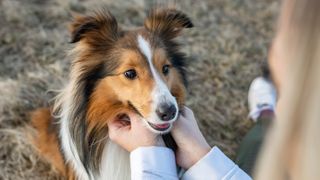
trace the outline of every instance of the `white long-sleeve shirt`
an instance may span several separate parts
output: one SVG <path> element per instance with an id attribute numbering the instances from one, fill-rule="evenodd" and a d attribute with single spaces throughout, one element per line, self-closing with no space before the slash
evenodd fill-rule
<path id="1" fill-rule="evenodd" d="M 131 152 L 130 156 L 131 174 L 131 180 L 175 180 L 179 179 L 177 173 L 175 158 L 174 153 L 171 149 L 164 147 L 141 147 Z M 233 162 L 226 156 L 215 146 L 212 150 L 201 159 L 184 173 L 181 178 L 183 180 L 251 180 L 251 178 Z"/>

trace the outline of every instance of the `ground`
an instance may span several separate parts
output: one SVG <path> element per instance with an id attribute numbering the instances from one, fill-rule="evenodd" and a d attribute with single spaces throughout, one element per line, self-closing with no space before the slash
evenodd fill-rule
<path id="1" fill-rule="evenodd" d="M 28 113 L 35 108 L 49 106 L 57 90 L 61 89 L 68 76 L 70 60 L 66 58 L 66 53 L 70 46 L 70 38 L 67 28 L 71 18 L 71 12 L 84 13 L 102 5 L 108 7 L 123 27 L 130 27 L 142 25 L 146 10 L 155 1 L 141 0 L 89 0 L 0 0 L 0 142 L 0 179 L 59 179 L 59 175 L 53 171 L 49 164 L 40 158 L 30 144 L 25 134 L 33 130 L 29 125 Z M 265 64 L 269 45 L 274 34 L 275 22 L 279 7 L 279 2 L 275 0 L 183 0 L 177 2 L 181 9 L 189 15 L 195 24 L 195 28 L 184 31 L 183 38 L 179 39 L 185 45 L 183 49 L 189 57 L 188 77 L 189 82 L 187 104 L 193 109 L 201 128 L 210 144 L 219 146 L 229 157 L 234 158 L 239 143 L 252 124 L 248 118 L 247 97 L 248 86 L 253 78 L 261 74 L 261 67 Z"/>

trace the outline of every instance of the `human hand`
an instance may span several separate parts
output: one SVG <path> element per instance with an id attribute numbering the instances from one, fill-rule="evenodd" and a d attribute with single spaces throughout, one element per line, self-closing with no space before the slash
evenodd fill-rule
<path id="1" fill-rule="evenodd" d="M 179 119 L 175 122 L 171 133 L 177 144 L 178 148 L 176 152 L 176 160 L 178 165 L 184 169 L 188 169 L 197 162 L 209 152 L 211 148 L 205 139 L 200 130 L 198 126 L 192 110 L 186 107 L 185 106 L 182 110 L 183 113 L 179 115 Z"/>
<path id="2" fill-rule="evenodd" d="M 165 146 L 165 145 L 162 138 L 156 134 L 150 131 L 145 125 L 143 121 L 140 117 L 135 114 L 131 114 L 127 115 L 130 117 L 130 122 L 126 120 L 120 119 L 116 119 L 109 122 L 108 121 L 109 134 L 109 138 L 113 141 L 118 144 L 123 148 L 130 152 L 134 150 L 139 147 L 154 146 Z"/>

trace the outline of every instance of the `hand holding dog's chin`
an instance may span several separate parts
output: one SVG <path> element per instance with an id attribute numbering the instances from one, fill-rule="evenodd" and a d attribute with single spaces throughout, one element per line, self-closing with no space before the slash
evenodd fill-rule
<path id="1" fill-rule="evenodd" d="M 183 110 L 183 114 L 180 115 L 179 118 L 175 123 L 172 131 L 172 135 L 175 140 L 177 144 L 178 148 L 176 152 L 176 160 L 178 165 L 185 169 L 188 169 L 206 155 L 211 149 L 211 148 L 200 131 L 192 111 L 188 108 L 186 106 Z"/>
<path id="2" fill-rule="evenodd" d="M 165 145 L 162 138 L 148 129 L 147 128 L 142 120 L 137 116 L 133 114 L 131 114 L 130 116 L 129 114 L 130 120 L 130 124 L 129 122 L 117 119 L 113 120 L 108 123 L 109 132 L 109 137 L 112 141 L 116 143 L 126 150 L 130 152 L 140 147 L 157 146 L 165 146 Z"/>

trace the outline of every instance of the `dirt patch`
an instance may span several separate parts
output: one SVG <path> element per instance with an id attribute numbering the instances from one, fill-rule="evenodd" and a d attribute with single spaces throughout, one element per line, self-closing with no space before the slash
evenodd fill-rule
<path id="1" fill-rule="evenodd" d="M 0 0 L 0 141 L 0 179 L 59 179 L 59 177 L 48 164 L 39 158 L 25 136 L 25 132 L 31 130 L 28 125 L 28 112 L 34 108 L 47 106 L 55 93 L 47 90 L 58 90 L 67 79 L 69 70 L 70 60 L 65 57 L 65 53 L 71 47 L 68 43 L 70 39 L 67 29 L 67 25 L 71 18 L 70 11 L 82 13 L 105 4 L 117 18 L 120 24 L 125 27 L 140 26 L 145 16 L 145 9 L 152 5 L 151 1 L 145 0 L 121 0 L 116 1 L 108 0 L 93 1 L 85 0 L 28 0 Z M 234 159 L 236 150 L 242 138 L 252 124 L 247 118 L 247 89 L 252 79 L 261 73 L 261 64 L 266 60 L 268 48 L 273 34 L 275 18 L 278 11 L 279 2 L 275 0 L 256 1 L 252 0 L 185 0 L 178 3 L 181 7 L 192 19 L 196 27 L 185 32 L 181 42 L 185 45 L 183 49 L 189 56 L 189 94 L 187 103 L 194 111 L 199 121 L 201 128 L 210 144 L 219 146 L 228 155 Z"/>

